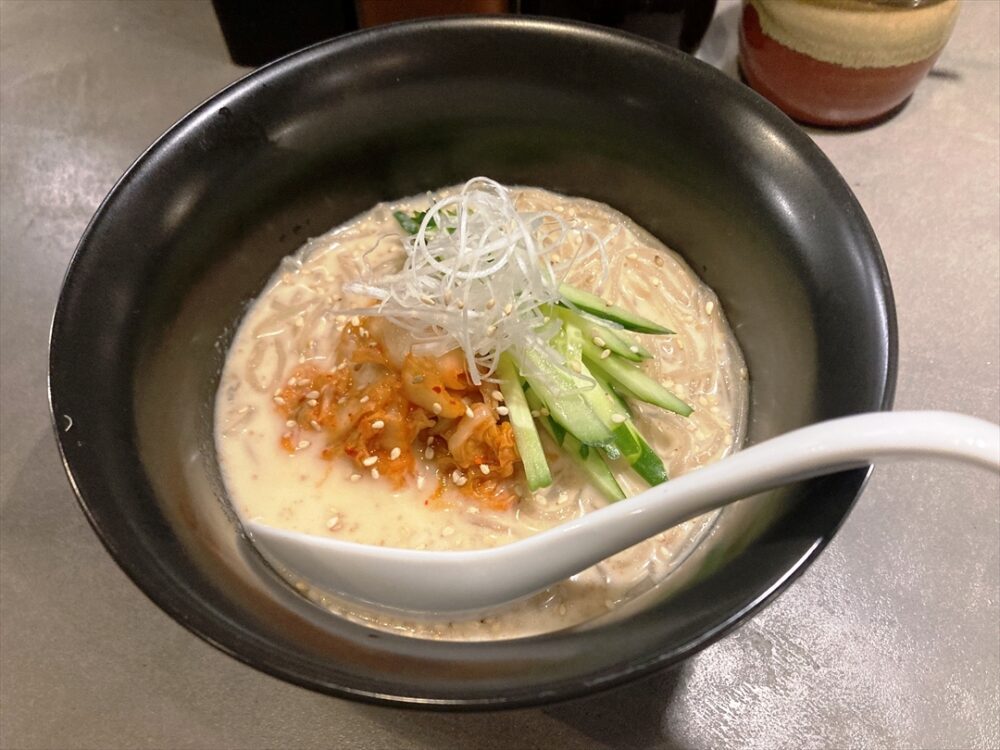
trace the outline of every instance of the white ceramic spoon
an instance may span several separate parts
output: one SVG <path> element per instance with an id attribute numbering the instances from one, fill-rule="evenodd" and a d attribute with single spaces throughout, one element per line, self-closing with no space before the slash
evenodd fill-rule
<path id="1" fill-rule="evenodd" d="M 264 553 L 319 587 L 377 608 L 427 614 L 450 614 L 481 611 L 532 594 L 668 528 L 742 498 L 792 482 L 892 458 L 927 457 L 952 458 L 1000 471 L 1000 427 L 983 420 L 945 412 L 874 412 L 810 425 L 746 448 L 725 459 L 528 538 L 492 549 L 465 551 L 419 551 L 366 545 L 281 530 L 249 521 L 246 526 Z"/>

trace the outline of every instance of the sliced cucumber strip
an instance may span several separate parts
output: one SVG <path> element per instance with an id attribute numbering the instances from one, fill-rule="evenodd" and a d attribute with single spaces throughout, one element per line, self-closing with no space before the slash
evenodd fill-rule
<path id="1" fill-rule="evenodd" d="M 568 308 L 560 306 L 552 306 L 551 310 L 553 314 L 568 322 L 572 323 L 580 328 L 586 337 L 597 345 L 596 339 L 602 343 L 600 345 L 625 358 L 636 362 L 652 358 L 652 354 L 636 342 L 632 340 L 619 330 L 614 330 Z"/>
<path id="2" fill-rule="evenodd" d="M 533 418 L 520 381 L 516 366 L 509 355 L 502 353 L 497 368 L 497 374 L 500 380 L 500 390 L 504 398 L 504 402 L 508 410 L 508 417 L 513 429 L 515 441 L 524 469 L 529 488 L 533 490 L 550 485 L 552 479 Z"/>
<path id="3" fill-rule="evenodd" d="M 604 446 L 612 444 L 615 438 L 610 427 L 597 415 L 582 395 L 591 384 L 589 380 L 563 372 L 546 359 L 538 350 L 528 349 L 524 355 L 525 363 L 530 364 L 532 369 L 545 375 L 544 379 L 557 384 L 561 392 L 556 393 L 543 378 L 526 375 L 526 379 L 531 388 L 535 391 L 552 417 L 581 442 L 589 445 Z M 519 369 L 523 373 L 531 370 L 521 365 Z"/>
<path id="4" fill-rule="evenodd" d="M 630 422 L 629 426 L 634 430 L 634 435 L 641 447 L 641 451 L 638 457 L 630 463 L 634 471 L 651 486 L 667 481 L 669 477 L 662 459 L 656 453 L 638 431 L 634 424 Z"/>
<path id="5" fill-rule="evenodd" d="M 541 417 L 539 421 L 544 429 L 559 442 L 570 459 L 585 475 L 590 482 L 607 500 L 614 502 L 625 498 L 625 494 L 598 450 L 593 450 L 581 443 L 569 433 L 564 433 L 561 442 L 556 436 L 556 429 L 560 426 L 550 417 Z M 526 394 L 529 405 L 534 409 L 540 409 L 542 404 L 537 395 L 530 389 Z"/>
<path id="6" fill-rule="evenodd" d="M 624 424 L 628 417 L 627 412 L 616 408 L 616 403 L 607 393 L 583 362 L 582 353 L 585 341 L 583 331 L 573 323 L 564 320 L 559 346 L 567 358 L 567 365 L 589 379 L 590 387 L 581 391 L 580 395 L 597 416 L 613 433 L 614 441 L 602 447 L 608 459 L 616 460 L 624 456 L 630 459 L 639 455 L 641 448 Z"/>
<path id="7" fill-rule="evenodd" d="M 601 358 L 601 350 L 589 342 L 584 341 L 584 356 L 589 367 L 599 370 L 613 383 L 619 384 L 638 399 L 674 412 L 686 417 L 692 413 L 693 409 L 663 386 L 645 374 L 633 364 L 614 355 Z"/>
<path id="8" fill-rule="evenodd" d="M 630 440 L 638 447 L 634 453 L 627 454 L 627 458 L 631 466 L 641 478 L 651 485 L 655 485 L 667 480 L 668 476 L 664 464 L 639 431 L 630 415 L 629 419 L 618 428 L 628 431 Z M 596 373 L 596 367 L 590 371 L 609 398 L 624 406 L 624 400 L 613 389 L 610 383 L 600 375 Z"/>
<path id="9" fill-rule="evenodd" d="M 559 286 L 559 292 L 563 299 L 572 305 L 591 314 L 618 323 L 627 329 L 638 332 L 658 334 L 670 334 L 675 332 L 662 325 L 617 306 L 606 302 L 598 296 L 564 283 Z"/>
<path id="10" fill-rule="evenodd" d="M 590 367 L 588 370 L 612 401 L 616 409 L 630 417 L 634 417 L 634 413 L 631 407 L 625 399 L 626 394 L 624 394 L 611 383 L 603 373 L 596 368 Z"/>

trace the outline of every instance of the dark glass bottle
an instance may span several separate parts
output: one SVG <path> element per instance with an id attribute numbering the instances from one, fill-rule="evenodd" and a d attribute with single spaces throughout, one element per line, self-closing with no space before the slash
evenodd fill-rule
<path id="1" fill-rule="evenodd" d="M 355 30 L 393 22 L 431 16 L 510 12 L 517 0 L 213 0 L 213 5 L 232 60 L 239 65 L 258 66 L 305 46 Z"/>
<path id="2" fill-rule="evenodd" d="M 238 65 L 259 66 L 300 48 L 357 29 L 358 24 L 354 0 L 345 0 L 211 0 L 232 60 Z"/>
<path id="3" fill-rule="evenodd" d="M 258 66 L 313 43 L 358 29 L 411 18 L 477 13 L 518 13 L 580 20 L 621 29 L 691 52 L 698 47 L 712 17 L 717 0 L 211 0 L 232 60 L 239 65 Z"/>
<path id="4" fill-rule="evenodd" d="M 520 13 L 573 19 L 616 28 L 649 38 L 690 53 L 696 50 L 702 39 L 713 16 L 717 0 L 516 0 L 516 6 Z"/>
<path id="5" fill-rule="evenodd" d="M 442 16 L 460 14 L 496 14 L 507 13 L 511 8 L 511 0 L 355 0 L 361 27 L 377 26 L 386 23 L 432 16 Z"/>

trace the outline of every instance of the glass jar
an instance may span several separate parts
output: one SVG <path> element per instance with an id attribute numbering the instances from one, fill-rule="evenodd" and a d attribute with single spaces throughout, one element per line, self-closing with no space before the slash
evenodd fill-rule
<path id="1" fill-rule="evenodd" d="M 747 83 L 797 121 L 828 127 L 856 126 L 873 123 L 898 111 L 931 68 L 951 34 L 959 9 L 959 0 L 744 0 L 740 31 L 740 69 Z"/>

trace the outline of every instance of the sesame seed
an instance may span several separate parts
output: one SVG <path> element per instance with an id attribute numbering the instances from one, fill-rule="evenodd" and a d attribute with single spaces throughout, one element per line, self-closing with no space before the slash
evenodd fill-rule
<path id="1" fill-rule="evenodd" d="M 418 475 L 416 481 L 416 485 L 418 489 L 422 489 L 425 484 L 425 477 L 422 475 Z"/>
<path id="2" fill-rule="evenodd" d="M 306 404 L 311 407 L 313 407 L 317 406 L 318 402 L 316 399 L 307 399 Z"/>
<path id="3" fill-rule="evenodd" d="M 641 351 L 640 350 L 639 346 L 635 345 L 631 345 L 630 347 L 629 345 L 629 350 L 633 353 L 637 354 Z"/>
<path id="4" fill-rule="evenodd" d="M 380 478 L 380 473 L 378 469 L 374 467 L 371 470 L 371 477 L 376 480 Z"/>
<path id="5" fill-rule="evenodd" d="M 439 416 L 442 412 L 443 408 L 441 404 L 435 401 L 432 405 L 432 411 Z"/>
<path id="6" fill-rule="evenodd" d="M 603 348 L 607 345 L 604 339 L 600 337 L 595 335 L 592 339 L 594 345 Z"/>
<path id="7" fill-rule="evenodd" d="M 496 305 L 496 301 L 495 298 L 490 298 L 487 302 L 485 306 L 487 310 L 491 310 Z"/>
<path id="8" fill-rule="evenodd" d="M 560 604 L 559 608 L 558 609 L 558 613 L 561 617 L 566 615 L 567 611 L 565 604 Z"/>
<path id="9" fill-rule="evenodd" d="M 505 315 L 509 315 L 512 311 L 514 306 L 510 303 L 508 303 L 504 308 L 504 313 Z"/>
<path id="10" fill-rule="evenodd" d="M 378 455 L 373 455 L 365 458 L 361 462 L 363 466 L 368 467 L 372 466 L 378 462 Z"/>
<path id="11" fill-rule="evenodd" d="M 428 305 L 434 305 L 436 301 L 435 302 L 434 298 L 428 295 L 423 295 L 419 298 L 422 302 Z"/>
<path id="12" fill-rule="evenodd" d="M 369 401 L 370 397 L 368 395 L 364 395 L 359 401 L 359 403 L 363 404 Z"/>
<path id="13" fill-rule="evenodd" d="M 319 423 L 315 420 L 310 420 L 310 425 L 314 431 L 321 431 L 321 427 Z"/>
<path id="14" fill-rule="evenodd" d="M 425 380 L 425 376 L 421 375 L 417 375 L 412 378 L 412 384 L 417 385 L 423 383 Z"/>
<path id="15" fill-rule="evenodd" d="M 505 416 L 509 415 L 509 408 L 504 406 L 498 406 L 497 409 L 497 413 L 501 415 L 501 416 Z"/>
<path id="16" fill-rule="evenodd" d="M 350 476 L 350 481 L 352 482 L 356 482 L 358 481 L 362 478 L 360 474 L 354 473 Z"/>
<path id="17" fill-rule="evenodd" d="M 441 533 L 443 537 L 449 537 L 455 533 L 455 529 L 450 526 L 446 526 Z"/>
<path id="18" fill-rule="evenodd" d="M 384 420 L 379 419 L 371 422 L 371 428 L 375 430 L 380 430 L 384 428 L 385 424 Z"/>
<path id="19" fill-rule="evenodd" d="M 634 260 L 638 259 L 638 254 L 635 252 L 631 252 L 625 257 L 630 260 Z"/>
<path id="20" fill-rule="evenodd" d="M 706 303 L 705 308 L 706 314 L 711 315 L 714 309 L 715 305 L 714 301 L 711 300 Z"/>
<path id="21" fill-rule="evenodd" d="M 289 419 L 285 423 L 286 427 L 290 427 L 288 428 L 294 427 L 297 425 L 297 421 Z"/>
<path id="22" fill-rule="evenodd" d="M 550 416 L 550 412 L 546 407 L 542 407 L 539 411 L 540 416 L 546 417 Z"/>
<path id="23" fill-rule="evenodd" d="M 617 424 L 621 424 L 627 421 L 628 417 L 625 415 L 616 413 L 611 416 L 611 421 Z"/>
<path id="24" fill-rule="evenodd" d="M 310 442 L 306 440 L 301 440 L 297 445 L 297 449 L 304 449 L 310 446 Z"/>
<path id="25" fill-rule="evenodd" d="M 313 390 L 306 393 L 306 398 L 309 399 L 318 399 L 320 395 L 319 391 Z"/>
<path id="26" fill-rule="evenodd" d="M 430 460 L 434 458 L 435 454 L 434 448 L 429 446 L 425 449 L 424 454 L 425 459 Z"/>
<path id="27" fill-rule="evenodd" d="M 605 349 L 601 352 L 600 357 L 601 360 L 605 359 L 609 357 L 610 357 L 611 353 L 610 349 Z"/>
<path id="28" fill-rule="evenodd" d="M 682 339 L 678 338 L 676 342 L 679 349 L 683 350 L 685 347 L 684 342 Z"/>
<path id="29" fill-rule="evenodd" d="M 465 305 L 464 300 L 460 299 L 456 301 L 456 307 L 460 310 L 464 309 Z"/>
<path id="30" fill-rule="evenodd" d="M 580 373 L 582 372 L 582 367 L 581 363 L 575 360 L 570 360 L 568 363 L 569 367 L 575 372 Z"/>
<path id="31" fill-rule="evenodd" d="M 283 405 L 286 403 L 284 398 L 280 396 L 275 396 L 273 399 L 274 403 L 278 404 L 279 405 Z"/>
<path id="32" fill-rule="evenodd" d="M 504 402 L 504 396 L 500 390 L 495 390 L 491 392 L 491 397 L 495 400 L 499 402 Z"/>
<path id="33" fill-rule="evenodd" d="M 468 418 L 473 418 L 475 415 L 471 407 L 471 406 L 466 405 L 465 414 Z"/>
<path id="34" fill-rule="evenodd" d="M 480 511 L 478 507 L 474 506 L 471 506 L 466 509 L 467 514 L 473 515 L 478 514 Z"/>
<path id="35" fill-rule="evenodd" d="M 327 525 L 326 523 L 328 529 L 333 530 L 338 526 L 340 521 L 339 516 L 335 516 L 330 517 L 327 521 Z"/>
<path id="36" fill-rule="evenodd" d="M 480 470 L 483 475 L 489 475 L 490 473 L 490 467 L 486 464 L 480 464 L 479 467 Z"/>
<path id="37" fill-rule="evenodd" d="M 659 278 L 654 277 L 651 281 L 652 285 L 657 288 L 661 286 L 661 282 Z"/>
<path id="38" fill-rule="evenodd" d="M 396 460 L 400 457 L 401 453 L 401 449 L 398 447 L 394 447 L 390 453 L 390 460 Z"/>
<path id="39" fill-rule="evenodd" d="M 533 418 L 537 418 L 540 417 L 540 411 L 538 410 L 531 410 L 530 413 Z"/>
<path id="40" fill-rule="evenodd" d="M 456 485 L 460 487 L 465 485 L 468 481 L 466 477 L 464 476 L 460 476 L 455 482 Z"/>
<path id="41" fill-rule="evenodd" d="M 435 440 L 435 436 L 431 435 L 427 437 L 426 441 L 426 445 L 429 446 L 433 445 L 433 444 Z"/>
<path id="42" fill-rule="evenodd" d="M 496 332 L 497 328 L 497 326 L 492 324 L 487 327 L 486 331 L 487 335 L 492 335 Z"/>
<path id="43" fill-rule="evenodd" d="M 350 320 L 350 322 L 352 326 L 356 327 L 360 326 L 361 321 L 360 320 L 359 316 L 355 315 Z"/>
<path id="44" fill-rule="evenodd" d="M 664 261 L 662 257 L 663 256 L 658 255 L 654 257 L 654 263 L 658 266 L 662 267 L 664 265 Z"/>

